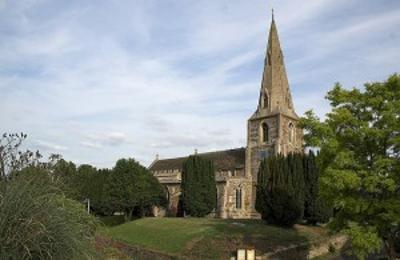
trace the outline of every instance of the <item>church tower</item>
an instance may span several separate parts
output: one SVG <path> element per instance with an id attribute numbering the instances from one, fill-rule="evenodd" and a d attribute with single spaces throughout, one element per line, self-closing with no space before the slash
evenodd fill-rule
<path id="1" fill-rule="evenodd" d="M 283 53 L 281 47 L 273 14 L 270 28 L 267 48 L 258 105 L 256 110 L 248 121 L 247 147 L 246 154 L 246 172 L 252 179 L 254 185 L 256 184 L 258 171 L 261 160 L 269 155 L 276 154 L 287 154 L 291 152 L 303 152 L 303 135 L 302 130 L 297 127 L 299 118 L 295 112 L 285 67 Z M 253 202 L 255 202 L 255 188 L 253 188 Z"/>

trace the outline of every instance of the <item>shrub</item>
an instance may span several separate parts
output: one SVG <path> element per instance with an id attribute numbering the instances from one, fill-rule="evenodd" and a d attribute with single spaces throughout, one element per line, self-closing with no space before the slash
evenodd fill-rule
<path id="1" fill-rule="evenodd" d="M 93 246 L 96 223 L 93 217 L 86 213 L 82 205 L 66 197 L 55 188 L 47 171 L 37 168 L 26 168 L 17 175 L 1 185 L 0 189 L 0 259 L 88 259 L 94 257 L 95 251 Z"/>
<path id="2" fill-rule="evenodd" d="M 275 224 L 288 227 L 292 226 L 300 220 L 303 211 L 302 202 L 296 194 L 290 193 L 279 187 L 274 189 L 273 193 L 268 194 L 266 195 L 267 201 L 266 206 L 266 210 L 264 214 L 264 218 L 268 223 Z"/>

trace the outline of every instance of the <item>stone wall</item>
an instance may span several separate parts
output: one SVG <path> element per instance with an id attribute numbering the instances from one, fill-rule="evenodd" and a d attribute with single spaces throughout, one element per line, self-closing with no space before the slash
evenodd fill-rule
<path id="1" fill-rule="evenodd" d="M 252 217 L 250 213 L 252 208 L 252 183 L 248 178 L 244 177 L 237 177 L 228 179 L 225 186 L 224 201 L 223 211 L 222 211 L 220 216 L 223 218 L 244 219 Z M 238 188 L 240 189 L 242 194 L 241 203 L 241 208 L 236 208 L 236 197 Z"/>
<path id="2" fill-rule="evenodd" d="M 168 190 L 168 197 L 167 195 L 168 201 L 168 207 L 166 211 L 166 215 L 169 216 L 174 217 L 179 216 L 180 212 L 179 211 L 180 204 L 179 206 L 181 193 L 181 188 L 180 184 L 168 184 L 166 186 Z"/>
<path id="3" fill-rule="evenodd" d="M 303 130 L 297 127 L 298 121 L 298 120 L 281 114 L 280 119 L 280 127 L 281 131 L 279 140 L 280 142 L 280 152 L 284 154 L 287 154 L 291 152 L 303 152 Z M 291 132 L 289 125 L 292 124 L 293 126 L 293 134 L 292 138 L 288 137 L 291 135 L 290 130 Z"/>
<path id="4" fill-rule="evenodd" d="M 242 167 L 241 169 L 227 170 L 216 171 L 217 193 L 217 206 L 215 212 L 215 216 L 222 218 L 249 218 L 248 210 L 251 208 L 252 185 L 247 176 L 245 176 L 245 171 Z M 167 199 L 168 197 L 168 206 L 165 213 L 159 208 L 155 208 L 154 211 L 155 215 L 160 216 L 164 215 L 174 217 L 179 216 L 181 212 L 180 211 L 181 181 L 176 182 L 176 176 L 181 176 L 181 172 L 171 171 L 169 177 L 167 171 L 155 175 L 163 185 L 167 188 L 168 192 Z M 240 189 L 242 189 L 242 209 L 236 209 L 236 189 Z M 170 180 L 175 180 L 172 183 L 166 182 Z"/>

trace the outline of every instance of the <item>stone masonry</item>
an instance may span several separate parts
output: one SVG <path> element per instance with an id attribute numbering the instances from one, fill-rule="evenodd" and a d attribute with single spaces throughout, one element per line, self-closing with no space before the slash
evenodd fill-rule
<path id="1" fill-rule="evenodd" d="M 259 97 L 257 109 L 248 121 L 247 136 L 247 147 L 222 151 L 200 154 L 199 155 L 214 161 L 216 168 L 217 194 L 217 208 L 214 213 L 221 218 L 258 218 L 259 214 L 255 211 L 255 201 L 256 197 L 255 186 L 257 182 L 257 175 L 260 163 L 268 155 L 281 153 L 286 155 L 291 152 L 303 152 L 303 131 L 297 127 L 299 118 L 295 111 L 290 90 L 282 51 L 274 18 L 272 18 Z M 150 171 L 167 187 L 169 204 L 166 214 L 170 216 L 178 216 L 183 213 L 180 210 L 180 188 L 182 164 L 186 157 L 161 160 L 156 159 L 149 167 Z"/>

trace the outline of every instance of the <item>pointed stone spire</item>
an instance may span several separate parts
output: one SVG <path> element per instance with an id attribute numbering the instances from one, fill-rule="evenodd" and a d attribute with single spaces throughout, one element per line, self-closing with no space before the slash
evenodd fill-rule
<path id="1" fill-rule="evenodd" d="M 261 90 L 260 91 L 260 97 L 257 112 L 263 114 L 268 114 L 283 113 L 289 116 L 298 118 L 294 110 L 284 62 L 283 53 L 281 48 L 273 11 L 272 9 L 272 20 L 269 33 L 268 43 L 265 60 Z"/>

